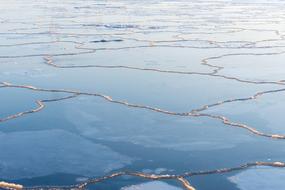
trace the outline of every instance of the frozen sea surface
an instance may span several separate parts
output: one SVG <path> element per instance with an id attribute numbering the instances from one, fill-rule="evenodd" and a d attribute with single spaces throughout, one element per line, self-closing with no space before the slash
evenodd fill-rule
<path id="1" fill-rule="evenodd" d="M 178 0 L 152 0 L 148 1 L 116 0 L 107 1 L 81 0 L 44 1 L 2 0 L 0 4 L 0 181 L 19 184 L 28 187 L 60 186 L 71 189 L 73 185 L 88 182 L 84 189 L 109 190 L 174 190 L 194 188 L 198 190 L 284 190 L 285 134 L 284 122 L 285 100 L 285 3 L 281 0 Z M 215 175 L 197 175 L 196 171 L 209 171 Z M 237 167 L 233 170 L 218 169 Z"/>
<path id="2" fill-rule="evenodd" d="M 241 173 L 236 175 L 229 178 L 232 182 L 236 183 L 238 187 L 242 190 L 253 190 L 260 189 L 267 190 L 284 188 L 284 180 L 285 174 L 284 170 L 280 169 L 265 168 L 262 168 L 258 169 L 252 169 Z"/>

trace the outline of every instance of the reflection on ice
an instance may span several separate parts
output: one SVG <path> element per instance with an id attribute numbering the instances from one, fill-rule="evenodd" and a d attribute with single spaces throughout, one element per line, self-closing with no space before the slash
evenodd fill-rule
<path id="1" fill-rule="evenodd" d="M 182 190 L 182 188 L 179 188 L 168 184 L 164 182 L 159 181 L 155 181 L 153 182 L 148 182 L 137 185 L 133 185 L 126 187 L 121 188 L 121 190 Z"/>
<path id="2" fill-rule="evenodd" d="M 90 176 L 101 175 L 110 171 L 124 167 L 125 165 L 130 164 L 132 159 L 121 155 L 113 151 L 107 147 L 99 144 L 95 144 L 76 135 L 62 130 L 47 130 L 49 131 L 4 133 L 0 133 L 0 148 L 1 152 L 0 157 L 0 171 L 2 179 L 11 179 L 28 178 L 42 176 L 59 173 L 75 174 L 85 176 Z"/>
<path id="3" fill-rule="evenodd" d="M 106 104 L 102 101 L 92 100 L 89 98 L 80 98 L 75 102 L 72 100 L 66 101 L 66 105 L 65 118 L 76 127 L 79 132 L 84 136 L 94 139 L 103 139 L 107 140 L 128 142 L 141 145 L 147 147 L 158 147 L 184 151 L 195 150 L 205 151 L 208 150 L 227 149 L 235 147 L 235 144 L 240 143 L 249 142 L 253 140 L 249 137 L 245 137 L 243 133 L 237 133 L 236 130 L 220 126 L 219 122 L 215 122 L 208 119 L 198 118 L 169 117 L 164 115 L 143 110 L 133 110 L 128 108 Z M 111 108 L 112 110 L 112 114 L 108 113 Z M 72 104 L 67 102 L 73 102 Z M 75 108 L 80 108 L 76 110 Z"/>

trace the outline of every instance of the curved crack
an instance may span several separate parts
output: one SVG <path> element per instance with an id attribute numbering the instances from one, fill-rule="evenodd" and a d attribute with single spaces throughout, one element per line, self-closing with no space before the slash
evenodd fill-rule
<path id="1" fill-rule="evenodd" d="M 77 97 L 78 96 L 76 93 L 73 95 L 67 96 L 59 98 L 49 99 L 37 100 L 35 101 L 37 105 L 37 107 L 33 109 L 26 111 L 21 112 L 11 115 L 8 116 L 3 118 L 0 118 L 0 123 L 3 122 L 4 122 L 21 117 L 25 115 L 34 113 L 42 111 L 45 107 L 45 102 L 53 102 L 60 101 Z"/>
<path id="2" fill-rule="evenodd" d="M 219 72 L 220 71 L 224 69 L 224 67 L 216 65 L 210 64 L 209 61 L 211 60 L 220 59 L 224 57 L 233 56 L 241 56 L 245 55 L 258 56 L 272 55 L 276 55 L 285 54 L 285 50 L 280 52 L 270 53 L 244 53 L 226 54 L 218 56 L 209 57 L 202 59 L 201 64 L 215 69 L 211 72 L 204 72 L 184 71 L 166 70 L 155 68 L 135 67 L 135 66 L 113 65 L 59 65 L 55 64 L 52 58 L 54 56 L 50 55 L 44 56 L 43 59 L 44 59 L 46 64 L 53 67 L 58 68 L 64 69 L 79 68 L 96 68 L 117 69 L 128 69 L 133 70 L 148 71 L 164 73 L 176 74 L 193 75 L 198 75 L 214 77 L 223 78 L 228 80 L 232 80 L 243 83 L 256 84 L 266 84 L 285 85 L 284 80 L 274 81 L 258 81 L 242 79 L 237 77 L 233 77 L 225 75 L 218 74 Z"/>
<path id="3" fill-rule="evenodd" d="M 117 172 L 101 177 L 90 179 L 84 182 L 78 184 L 66 186 L 40 186 L 26 187 L 22 185 L 18 184 L 11 183 L 5 182 L 0 182 L 0 187 L 5 189 L 14 190 L 59 190 L 64 189 L 77 190 L 81 190 L 85 189 L 90 185 L 92 185 L 107 181 L 118 177 L 125 176 L 129 176 L 147 179 L 148 180 L 175 180 L 179 181 L 186 190 L 196 190 L 189 182 L 186 177 L 210 175 L 217 174 L 221 174 L 240 171 L 254 167 L 259 167 L 263 166 L 277 168 L 285 168 L 285 162 L 253 162 L 251 163 L 247 163 L 236 167 L 228 168 L 224 168 L 212 170 L 204 171 L 191 171 L 180 174 L 152 174 L 140 172 L 126 171 L 121 171 Z"/>
<path id="4" fill-rule="evenodd" d="M 251 4 L 256 7 L 262 5 L 261 9 L 255 10 L 248 6 L 248 9 L 241 9 L 237 8 L 232 15 L 227 15 L 227 9 L 223 14 L 230 17 L 218 17 L 222 20 L 215 21 L 211 20 L 208 16 L 215 16 L 217 12 L 210 12 L 216 10 L 223 9 L 224 7 L 221 1 L 211 1 L 211 3 L 207 2 L 202 2 L 194 3 L 193 7 L 189 7 L 179 6 L 183 11 L 194 8 L 193 14 L 188 14 L 181 12 L 182 20 L 173 18 L 167 19 L 144 19 L 141 24 L 156 22 L 167 24 L 167 22 L 178 24 L 170 26 L 177 27 L 179 31 L 175 29 L 173 31 L 169 28 L 160 30 L 152 30 L 157 28 L 145 27 L 138 25 L 133 28 L 122 25 L 117 26 L 120 30 L 110 33 L 99 33 L 96 29 L 96 33 L 76 33 L 47 31 L 43 32 L 21 32 L 22 30 L 47 29 L 54 27 L 57 29 L 75 29 L 83 27 L 94 29 L 92 24 L 83 24 L 76 19 L 72 20 L 64 20 L 64 23 L 60 23 L 53 25 L 43 22 L 30 22 L 12 19 L 0 18 L 0 22 L 4 24 L 13 24 L 20 23 L 26 25 L 31 24 L 34 28 L 18 28 L 8 29 L 8 31 L 21 31 L 14 33 L 0 33 L 10 35 L 52 35 L 65 36 L 77 38 L 98 35 L 113 37 L 120 37 L 118 39 L 149 43 L 149 45 L 144 45 L 120 47 L 106 47 L 94 48 L 86 47 L 87 43 L 72 41 L 31 42 L 6 45 L 0 45 L 0 47 L 6 47 L 63 42 L 75 43 L 74 49 L 86 50 L 81 52 L 73 52 L 49 54 L 47 53 L 23 55 L 0 56 L 1 58 L 44 57 L 46 64 L 57 68 L 92 68 L 90 67 L 113 69 L 126 69 L 165 73 L 208 76 L 226 79 L 244 83 L 257 84 L 285 85 L 285 79 L 277 81 L 250 80 L 219 74 L 219 72 L 225 68 L 222 66 L 211 64 L 210 61 L 228 56 L 251 55 L 255 56 L 284 54 L 285 51 L 273 53 L 235 53 L 209 57 L 202 59 L 201 64 L 211 68 L 213 72 L 199 72 L 167 70 L 161 69 L 119 65 L 57 65 L 51 58 L 55 56 L 68 56 L 93 53 L 97 51 L 103 51 L 141 48 L 150 47 L 165 47 L 186 48 L 209 49 L 251 49 L 284 48 L 285 46 L 281 44 L 285 38 L 284 31 L 275 29 L 250 29 L 239 27 L 239 23 L 246 24 L 277 24 L 282 26 L 284 18 L 279 10 L 279 14 L 266 14 L 270 7 L 269 4 L 257 3 Z M 48 89 L 25 85 L 14 85 L 6 82 L 2 82 L 0 88 L 20 88 L 35 91 L 59 93 L 66 93 L 71 95 L 60 98 L 40 100 L 36 100 L 37 107 L 33 109 L 15 114 L 2 119 L 0 117 L 0 123 L 40 111 L 45 108 L 45 103 L 74 98 L 78 96 L 94 96 L 99 97 L 108 102 L 134 108 L 143 109 L 169 115 L 188 117 L 205 117 L 220 121 L 227 126 L 245 129 L 249 132 L 256 135 L 276 139 L 285 139 L 285 135 L 263 133 L 254 128 L 244 124 L 231 121 L 230 119 L 222 115 L 203 113 L 210 108 L 233 102 L 242 102 L 256 99 L 266 94 L 284 92 L 285 88 L 258 92 L 251 96 L 243 98 L 236 98 L 225 100 L 211 104 L 204 105 L 189 112 L 176 112 L 145 105 L 141 105 L 113 99 L 112 97 L 103 94 L 61 89 Z M 120 171 L 109 175 L 88 180 L 85 182 L 69 186 L 55 186 L 25 187 L 19 184 L 0 182 L 0 188 L 17 190 L 28 189 L 26 190 L 63 189 L 87 189 L 89 185 L 106 181 L 121 176 L 132 176 L 152 180 L 175 180 L 180 183 L 187 190 L 196 190 L 186 178 L 191 176 L 202 175 L 220 174 L 225 173 L 243 170 L 251 167 L 264 166 L 285 168 L 285 163 L 281 162 L 255 162 L 246 164 L 232 168 L 225 168 L 207 171 L 188 172 L 176 175 L 168 174 L 162 175 L 128 171 Z M 278 36 L 276 39 L 269 39 L 252 41 L 240 40 L 225 41 L 207 40 L 199 39 L 199 35 L 196 39 L 182 35 L 201 34 L 211 35 L 220 34 L 231 34 L 244 31 L 271 32 Z M 140 33 L 145 34 L 155 33 L 170 32 L 177 33 L 166 38 L 169 40 L 151 40 L 128 37 L 134 34 Z M 202 46 L 196 45 L 180 45 L 179 42 L 204 42 L 208 45 Z M 259 45 L 259 43 L 270 42 L 280 42 L 281 45 L 276 44 L 272 45 Z M 226 5 L 231 8 L 232 5 L 243 6 L 243 3 L 233 2 Z M 106 28 L 117 29 L 111 25 L 105 25 Z M 233 27 L 223 27 L 230 22 Z M 177 43 L 178 45 L 164 44 L 162 43 Z M 188 29 L 195 32 L 182 32 Z M 204 5 L 212 5 L 205 8 L 204 10 Z M 68 25 L 68 21 L 74 23 Z M 208 33 L 208 29 L 214 31 Z M 171 11 L 165 13 L 176 13 Z M 52 18 L 59 18 L 48 15 Z M 254 16 L 266 15 L 259 17 Z M 127 6 L 123 8 L 126 10 Z"/>
<path id="5" fill-rule="evenodd" d="M 206 117 L 222 121 L 226 125 L 228 126 L 242 128 L 258 136 L 266 137 L 276 139 L 285 139 L 285 135 L 277 134 L 269 134 L 261 132 L 254 128 L 244 124 L 234 122 L 224 116 L 216 115 L 201 113 L 199 113 L 206 110 L 210 107 L 213 107 L 222 105 L 228 103 L 251 100 L 256 99 L 261 96 L 267 94 L 281 92 L 285 91 L 285 88 L 274 90 L 265 91 L 259 92 L 249 97 L 243 98 L 239 98 L 226 100 L 212 104 L 202 106 L 201 108 L 195 109 L 189 112 L 176 112 L 162 109 L 155 107 L 144 105 L 130 103 L 126 101 L 115 100 L 110 96 L 98 93 L 85 92 L 72 90 L 62 89 L 52 89 L 38 88 L 33 86 L 23 85 L 16 85 L 6 82 L 2 82 L 2 86 L 0 88 L 18 88 L 27 89 L 35 91 L 47 92 L 64 93 L 69 93 L 74 94 L 77 96 L 82 95 L 99 97 L 111 103 L 118 104 L 129 107 L 133 108 L 144 109 L 164 114 L 177 116 L 192 117 Z M 30 112 L 33 113 L 35 112 Z"/>

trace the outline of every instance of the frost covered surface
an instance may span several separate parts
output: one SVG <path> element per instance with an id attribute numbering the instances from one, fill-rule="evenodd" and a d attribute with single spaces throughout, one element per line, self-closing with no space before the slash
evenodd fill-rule
<path id="1" fill-rule="evenodd" d="M 262 168 L 258 169 L 251 169 L 247 171 L 242 172 L 236 175 L 229 178 L 229 180 L 236 184 L 240 190 L 255 190 L 259 189 L 266 190 L 277 190 L 283 187 L 284 187 L 284 183 L 285 171 L 282 169 Z"/>

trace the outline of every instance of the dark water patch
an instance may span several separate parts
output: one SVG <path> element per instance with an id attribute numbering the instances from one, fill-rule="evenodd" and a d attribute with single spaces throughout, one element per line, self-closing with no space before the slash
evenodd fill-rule
<path id="1" fill-rule="evenodd" d="M 117 39 L 111 40 L 101 39 L 103 40 L 99 40 L 89 41 L 92 43 L 102 43 L 115 42 L 120 42 L 124 41 L 121 39 Z"/>

